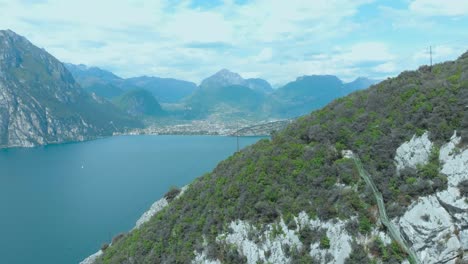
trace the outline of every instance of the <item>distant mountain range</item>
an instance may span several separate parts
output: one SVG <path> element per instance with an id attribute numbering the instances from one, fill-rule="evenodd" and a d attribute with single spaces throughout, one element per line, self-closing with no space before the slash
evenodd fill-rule
<path id="1" fill-rule="evenodd" d="M 169 122 L 181 122 L 208 119 L 213 117 L 217 120 L 227 122 L 243 119 L 253 121 L 282 118 L 292 118 L 303 115 L 326 104 L 334 99 L 367 87 L 376 82 L 365 78 L 360 78 L 350 83 L 344 83 L 335 76 L 325 75 L 303 76 L 275 90 L 265 79 L 245 79 L 238 74 L 224 69 L 203 80 L 199 86 L 191 82 L 176 79 L 145 76 L 125 79 L 103 69 L 83 65 L 63 64 L 45 51 L 36 47 L 27 40 L 11 31 L 0 31 L 0 139 L 0 147 L 17 146 L 26 146 L 87 139 L 119 133 L 128 129 L 138 128 L 159 117 Z"/>
<path id="2" fill-rule="evenodd" d="M 258 78 L 248 79 L 244 79 L 238 74 L 230 71 L 226 69 L 223 69 L 211 76 L 203 80 L 200 85 L 201 88 L 207 88 L 231 86 L 235 85 L 248 87 L 250 89 L 259 92 L 268 93 L 273 92 L 271 85 L 265 80 Z"/>
<path id="3" fill-rule="evenodd" d="M 111 135 L 115 132 L 121 132 L 126 128 L 142 127 L 140 121 L 132 119 L 109 102 L 93 96 L 83 90 L 62 63 L 45 51 L 33 45 L 25 38 L 9 30 L 1 30 L 0 36 L 0 147 L 25 146 L 30 146 L 70 141 L 79 141 L 98 137 Z"/>
<path id="4" fill-rule="evenodd" d="M 97 95 L 109 99 L 117 97 L 121 95 L 126 91 L 134 89 L 144 89 L 151 92 L 160 103 L 174 103 L 191 94 L 195 91 L 197 87 L 195 83 L 169 78 L 164 78 L 143 76 L 125 79 L 117 76 L 111 72 L 95 67 L 88 67 L 84 65 L 76 65 L 67 63 L 66 66 L 84 89 Z"/>
<path id="5" fill-rule="evenodd" d="M 275 91 L 272 95 L 273 103 L 271 107 L 273 115 L 284 117 L 290 117 L 303 115 L 313 110 L 324 106 L 328 103 L 335 99 L 349 94 L 354 91 L 367 88 L 373 84 L 378 83 L 377 81 L 361 77 L 350 83 L 345 83 L 337 77 L 332 75 L 312 75 L 299 77 L 294 81 L 289 83 Z"/>
<path id="6" fill-rule="evenodd" d="M 325 105 L 334 99 L 348 94 L 357 90 L 366 88 L 377 82 L 366 78 L 361 77 L 350 83 L 345 83 L 335 76 L 329 75 L 322 75 L 302 76 L 280 88 L 273 90 L 268 82 L 262 79 L 243 79 L 239 74 L 223 69 L 202 81 L 198 89 L 185 102 L 192 112 L 193 116 L 202 117 L 212 114 L 224 113 L 229 116 L 236 115 L 244 117 L 257 117 L 262 118 L 275 117 L 288 118 L 300 116 Z"/>
<path id="7" fill-rule="evenodd" d="M 159 103 L 178 103 L 184 105 L 186 110 L 181 116 L 180 112 L 172 114 L 187 119 L 202 119 L 214 115 L 221 116 L 226 119 L 244 118 L 253 119 L 276 118 L 289 118 L 303 115 L 328 103 L 334 99 L 348 94 L 354 91 L 366 88 L 379 81 L 361 77 L 347 84 L 334 75 L 316 75 L 299 77 L 294 81 L 274 90 L 268 81 L 258 78 L 244 79 L 240 74 L 223 69 L 202 81 L 198 87 L 193 83 L 175 79 L 167 79 L 147 76 L 125 79 L 118 77 L 110 72 L 93 67 L 87 67 L 83 65 L 77 65 L 67 64 L 67 66 L 78 81 L 85 89 L 98 95 L 110 99 L 115 98 L 132 89 L 144 89 L 150 91 L 155 97 Z"/>

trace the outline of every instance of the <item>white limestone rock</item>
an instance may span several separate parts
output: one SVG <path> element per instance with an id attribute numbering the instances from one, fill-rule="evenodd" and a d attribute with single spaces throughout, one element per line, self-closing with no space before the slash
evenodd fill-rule
<path id="1" fill-rule="evenodd" d="M 333 220 L 325 222 L 321 221 L 317 219 L 309 219 L 308 215 L 304 212 L 301 212 L 297 219 L 298 224 L 302 227 L 307 225 L 312 228 L 321 228 L 326 230 L 326 234 L 330 241 L 330 248 L 326 249 L 320 248 L 320 244 L 318 242 L 311 245 L 310 255 L 317 259 L 322 263 L 327 263 L 327 255 L 332 257 L 331 263 L 339 264 L 344 263 L 345 259 L 348 258 L 351 253 L 352 249 L 351 245 L 352 237 L 348 233 L 345 228 L 347 221 Z"/>
<path id="2" fill-rule="evenodd" d="M 429 196 L 422 197 L 413 203 L 401 218 L 392 220 L 399 225 L 402 231 L 408 238 L 412 244 L 420 259 L 424 263 L 455 263 L 457 257 L 464 251 L 464 256 L 468 255 L 468 234 L 467 230 L 468 224 L 468 205 L 465 201 L 465 198 L 461 196 L 457 187 L 460 182 L 468 179 L 468 149 L 458 149 L 457 146 L 460 142 L 460 138 L 455 133 L 450 142 L 441 147 L 439 159 L 442 165 L 441 173 L 446 174 L 448 181 L 448 189 Z M 420 148 L 423 144 L 413 144 L 406 152 L 411 153 L 419 152 L 415 148 Z M 426 141 L 425 150 L 429 146 Z"/>
<path id="3" fill-rule="evenodd" d="M 410 210 L 405 213 L 398 223 L 400 227 L 412 243 L 412 246 L 419 256 L 420 260 L 424 263 L 446 263 L 455 258 L 458 254 L 458 250 L 460 247 L 460 243 L 455 233 L 455 226 L 451 219 L 450 215 L 440 204 L 436 196 L 432 195 L 427 197 L 422 198 L 412 206 Z"/>
<path id="4" fill-rule="evenodd" d="M 195 258 L 192 260 L 192 264 L 220 264 L 222 263 L 218 260 L 212 260 L 208 259 L 205 253 L 206 252 L 199 253 L 195 251 Z"/>
<path id="5" fill-rule="evenodd" d="M 282 219 L 278 224 L 271 224 L 266 227 L 266 231 L 260 233 L 255 227 L 244 221 L 238 220 L 230 223 L 231 233 L 221 235 L 217 237 L 218 242 L 223 242 L 236 245 L 239 253 L 247 258 L 247 264 L 255 264 L 260 261 L 268 263 L 289 263 L 290 261 L 283 249 L 283 245 L 288 245 L 299 249 L 303 246 L 294 230 L 289 230 Z M 254 233 L 256 237 L 262 237 L 264 240 L 258 243 L 249 239 L 249 235 L 250 231 Z M 274 235 L 275 228 L 283 230 L 278 234 Z"/>
<path id="6" fill-rule="evenodd" d="M 348 159 L 349 159 L 353 158 L 354 154 L 352 150 L 342 150 L 341 153 L 342 157 Z"/>
<path id="7" fill-rule="evenodd" d="M 169 204 L 166 198 L 164 197 L 159 200 L 152 204 L 152 205 L 149 210 L 144 213 L 143 214 L 137 221 L 135 226 L 134 229 L 138 229 L 141 225 L 147 222 L 157 213 L 163 209 Z M 177 199 L 181 197 L 188 187 L 188 185 L 182 187 L 180 193 L 173 199 Z"/>
<path id="8" fill-rule="evenodd" d="M 319 243 L 315 243 L 311 245 L 310 255 L 323 263 L 331 257 L 331 263 L 344 263 L 345 259 L 350 256 L 352 238 L 347 232 L 345 228 L 347 221 L 332 220 L 325 222 L 314 219 L 310 219 L 305 212 L 301 212 L 298 216 L 294 218 L 297 225 L 296 230 L 290 230 L 286 225 L 282 219 L 279 223 L 267 225 L 265 232 L 261 233 L 255 227 L 244 221 L 238 220 L 230 223 L 230 227 L 232 232 L 218 236 L 218 243 L 222 242 L 231 244 L 236 246 L 240 254 L 246 257 L 249 264 L 254 264 L 259 262 L 272 263 L 290 263 L 290 259 L 283 250 L 283 245 L 289 245 L 291 249 L 294 247 L 300 250 L 303 246 L 298 236 L 300 230 L 306 227 L 324 229 L 330 241 L 330 249 L 321 249 Z M 249 238 L 249 234 L 254 237 L 260 238 L 260 242 L 253 241 Z M 281 229 L 281 234 L 273 235 L 275 229 Z"/>
<path id="9" fill-rule="evenodd" d="M 402 144 L 396 151 L 395 162 L 396 162 L 397 172 L 398 172 L 405 168 L 416 168 L 416 166 L 420 164 L 423 165 L 427 163 L 432 149 L 433 145 L 428 136 L 428 132 L 425 132 L 421 137 L 417 137 L 414 135 L 411 140 Z"/>
<path id="10" fill-rule="evenodd" d="M 104 251 L 100 250 L 99 251 L 88 257 L 79 263 L 80 264 L 93 264 L 97 258 L 103 254 L 103 252 Z"/>

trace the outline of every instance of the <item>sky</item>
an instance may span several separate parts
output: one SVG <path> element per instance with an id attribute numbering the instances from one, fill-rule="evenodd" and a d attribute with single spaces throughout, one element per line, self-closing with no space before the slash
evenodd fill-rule
<path id="1" fill-rule="evenodd" d="M 199 83 L 203 79 L 224 68 L 239 73 L 245 78 L 264 78 L 277 87 L 295 79 L 299 76 L 317 74 L 333 74 L 348 82 L 360 76 L 381 79 L 398 75 L 401 71 L 415 69 L 420 65 L 429 64 L 429 47 L 432 46 L 434 63 L 455 59 L 468 49 L 468 0 L 252 0 L 84 0 L 77 1 L 59 0 L 0 0 L 0 24 L 3 29 L 10 29 L 23 36 L 64 62 L 94 66 L 109 70 L 122 77 L 131 77 L 143 75 L 183 79 Z"/>

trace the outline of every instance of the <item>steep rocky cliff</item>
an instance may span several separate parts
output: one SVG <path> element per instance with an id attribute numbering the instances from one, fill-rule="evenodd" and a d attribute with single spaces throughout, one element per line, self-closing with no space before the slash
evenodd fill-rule
<path id="1" fill-rule="evenodd" d="M 33 45 L 26 39 L 9 30 L 2 31 L 0 33 L 0 148 L 7 147 L 24 147 L 69 141 L 80 141 L 108 135 L 121 131 L 128 127 L 139 127 L 140 123 L 129 118 L 122 112 L 118 110 L 109 103 L 92 96 L 83 91 L 63 65 L 63 64 L 45 51 Z"/>
<path id="2" fill-rule="evenodd" d="M 455 61 L 438 64 L 431 68 L 424 66 L 417 71 L 405 72 L 370 88 L 336 100 L 322 109 L 295 121 L 284 130 L 241 151 L 219 164 L 212 172 L 195 180 L 179 198 L 167 203 L 147 222 L 116 240 L 95 259 L 94 263 L 409 263 L 463 263 L 467 261 L 468 185 L 468 52 Z"/>

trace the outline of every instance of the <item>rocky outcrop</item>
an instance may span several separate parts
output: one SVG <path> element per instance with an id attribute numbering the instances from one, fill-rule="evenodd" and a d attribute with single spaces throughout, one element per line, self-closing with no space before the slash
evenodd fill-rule
<path id="1" fill-rule="evenodd" d="M 345 261 L 351 253 L 351 243 L 353 239 L 350 234 L 346 230 L 346 225 L 348 221 L 333 220 L 325 222 L 316 219 L 312 220 L 308 218 L 308 215 L 303 212 L 299 214 L 298 219 L 299 225 L 303 227 L 307 225 L 311 228 L 316 229 L 318 228 L 326 231 L 326 236 L 330 239 L 330 248 L 322 248 L 319 242 L 316 242 L 311 245 L 310 255 L 322 263 L 330 262 L 335 263 L 344 263 Z"/>
<path id="2" fill-rule="evenodd" d="M 153 216 L 160 211 L 169 204 L 169 201 L 164 197 L 152 204 L 148 211 L 147 211 L 138 219 L 134 228 L 135 229 L 139 228 L 141 225 L 149 221 L 151 218 Z M 186 186 L 185 186 L 181 188 L 179 194 L 174 198 L 177 199 L 182 196 L 185 191 L 187 190 L 188 186 L 187 184 Z"/>
<path id="3" fill-rule="evenodd" d="M 460 182 L 468 179 L 468 150 L 456 147 L 460 142 L 460 137 L 457 137 L 455 133 L 450 142 L 444 145 L 440 150 L 440 161 L 442 165 L 441 173 L 446 174 L 448 181 L 448 189 L 429 196 L 421 197 L 411 205 L 402 217 L 393 221 L 399 225 L 401 230 L 412 244 L 413 249 L 415 250 L 423 263 L 456 263 L 457 259 L 463 258 L 465 261 L 468 260 L 468 238 L 467 234 L 468 222 L 468 204 L 465 197 L 461 196 L 457 187 Z M 413 137 L 412 144 L 404 144 L 406 149 L 405 153 L 417 153 L 414 155 L 401 155 L 400 163 L 409 166 L 422 162 L 427 162 L 426 152 L 432 144 L 427 138 L 426 134 L 419 138 Z"/>
<path id="4" fill-rule="evenodd" d="M 425 164 L 429 160 L 429 156 L 431 152 L 432 148 L 432 143 L 429 139 L 427 131 L 420 137 L 413 136 L 411 140 L 402 144 L 396 151 L 395 162 L 396 162 L 397 172 L 398 172 L 404 168 L 411 168 L 415 169 L 418 164 Z"/>
<path id="5" fill-rule="evenodd" d="M 310 219 L 306 212 L 301 212 L 298 216 L 294 217 L 295 229 L 288 228 L 283 219 L 276 223 L 269 224 L 260 228 L 245 221 L 240 220 L 234 221 L 229 224 L 229 232 L 218 236 L 217 243 L 234 246 L 240 255 L 245 257 L 248 264 L 263 263 L 291 263 L 290 255 L 285 248 L 301 250 L 305 245 L 301 241 L 299 237 L 301 230 L 308 228 L 314 230 L 323 230 L 324 234 L 329 238 L 329 248 L 323 248 L 319 242 L 314 242 L 310 245 L 307 245 L 310 249 L 309 253 L 312 258 L 322 263 L 330 262 L 333 263 L 344 263 L 346 258 L 350 255 L 352 238 L 345 228 L 347 221 L 337 221 L 333 220 L 324 222 L 317 219 Z M 195 252 L 195 258 L 192 263 L 220 263 L 219 260 L 208 259 L 205 252 Z"/>

